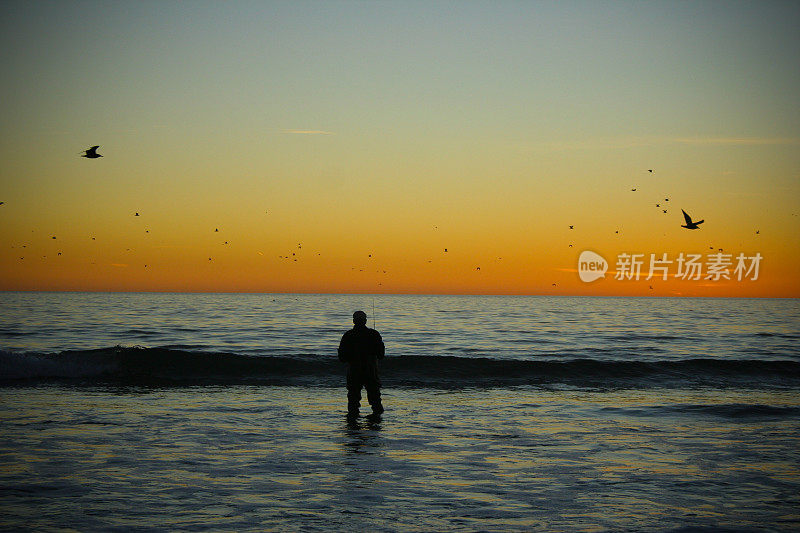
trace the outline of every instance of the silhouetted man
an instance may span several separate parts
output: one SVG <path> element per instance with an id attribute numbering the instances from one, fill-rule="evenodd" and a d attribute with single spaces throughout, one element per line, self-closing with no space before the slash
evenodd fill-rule
<path id="1" fill-rule="evenodd" d="M 366 326 L 368 316 L 362 311 L 356 311 L 353 315 L 354 327 L 343 335 L 338 350 L 338 356 L 340 361 L 348 363 L 347 383 L 348 397 L 348 415 L 357 416 L 359 412 L 362 387 L 366 388 L 368 401 L 372 408 L 374 414 L 379 414 L 384 411 L 381 400 L 377 361 L 384 358 L 385 350 L 384 344 L 380 335 L 377 331 Z"/>

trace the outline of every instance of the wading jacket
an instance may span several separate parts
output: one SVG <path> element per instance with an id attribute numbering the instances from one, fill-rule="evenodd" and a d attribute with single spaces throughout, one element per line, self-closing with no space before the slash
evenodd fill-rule
<path id="1" fill-rule="evenodd" d="M 377 361 L 384 358 L 385 352 L 385 347 L 380 334 L 376 330 L 363 326 L 356 325 L 350 330 L 345 333 L 342 338 L 338 350 L 338 357 L 340 361 L 348 363 L 352 369 L 366 370 L 371 370 L 377 368 Z"/>

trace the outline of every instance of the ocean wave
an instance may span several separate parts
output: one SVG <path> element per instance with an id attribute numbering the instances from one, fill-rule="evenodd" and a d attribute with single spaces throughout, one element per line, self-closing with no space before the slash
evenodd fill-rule
<path id="1" fill-rule="evenodd" d="M 752 335 L 759 337 L 772 337 L 793 340 L 800 338 L 800 335 L 793 334 L 789 333 L 769 332 L 759 332 Z"/>
<path id="2" fill-rule="evenodd" d="M 384 359 L 381 363 L 381 375 L 385 386 L 412 387 L 496 387 L 529 385 L 546 386 L 563 385 L 594 388 L 705 387 L 744 387 L 751 388 L 800 387 L 800 362 L 786 361 L 697 359 L 649 361 L 619 361 L 579 358 L 568 360 L 516 360 L 451 356 L 403 355 Z M 144 385 L 186 385 L 233 384 L 341 386 L 346 369 L 335 357 L 310 354 L 290 356 L 264 356 L 203 352 L 173 348 L 119 347 L 52 353 L 17 353 L 0 351 L 0 383 L 5 385 L 47 381 L 67 381 L 80 384 L 105 383 Z"/>
<path id="3" fill-rule="evenodd" d="M 629 416 L 654 417 L 689 415 L 695 418 L 699 416 L 705 416 L 745 421 L 750 421 L 754 419 L 783 419 L 796 418 L 800 413 L 800 406 L 792 405 L 777 405 L 730 403 L 712 404 L 678 404 L 638 407 L 607 407 L 600 410 L 604 412 Z"/>
<path id="4" fill-rule="evenodd" d="M 0 336 L 5 337 L 13 338 L 14 337 L 24 337 L 30 334 L 29 332 L 16 329 L 6 328 L 0 328 Z"/>

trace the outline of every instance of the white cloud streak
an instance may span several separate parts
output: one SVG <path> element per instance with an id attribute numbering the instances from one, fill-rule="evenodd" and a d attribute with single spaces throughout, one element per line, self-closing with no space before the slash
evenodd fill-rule
<path id="1" fill-rule="evenodd" d="M 631 148 L 678 144 L 694 146 L 800 146 L 800 138 L 788 137 L 621 137 L 617 138 L 603 138 L 575 141 L 553 142 L 543 143 L 544 148 L 553 151 L 628 149 Z"/>
<path id="2" fill-rule="evenodd" d="M 315 135 L 333 135 L 333 132 L 321 130 L 309 130 L 289 129 L 285 129 L 282 133 L 289 134 Z"/>
<path id="3" fill-rule="evenodd" d="M 676 143 L 696 145 L 749 145 L 753 146 L 780 145 L 800 145 L 800 138 L 782 138 L 778 137 L 774 138 L 732 137 L 710 137 L 706 138 L 698 137 L 693 138 L 677 138 L 672 141 Z"/>

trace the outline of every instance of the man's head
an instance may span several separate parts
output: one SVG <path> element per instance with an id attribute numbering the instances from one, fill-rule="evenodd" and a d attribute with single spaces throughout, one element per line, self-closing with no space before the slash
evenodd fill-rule
<path id="1" fill-rule="evenodd" d="M 353 315 L 353 323 L 358 326 L 361 326 L 366 325 L 367 321 L 367 316 L 365 312 L 361 311 L 356 311 Z"/>

